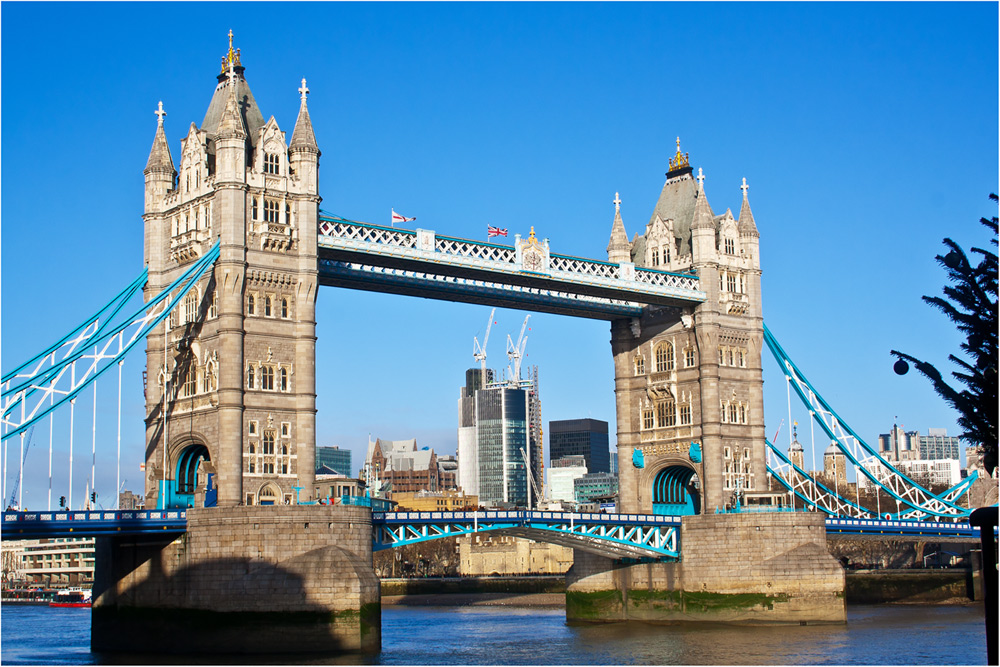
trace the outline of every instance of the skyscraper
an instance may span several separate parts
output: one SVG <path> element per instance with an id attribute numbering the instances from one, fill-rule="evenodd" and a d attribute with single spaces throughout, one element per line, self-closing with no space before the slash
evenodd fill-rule
<path id="1" fill-rule="evenodd" d="M 330 447 L 316 447 L 315 465 L 318 470 L 322 465 L 336 472 L 350 477 L 352 474 L 352 452 L 349 450 L 342 450 L 336 446 Z"/>
<path id="2" fill-rule="evenodd" d="M 607 421 L 588 419 L 549 421 L 550 461 L 569 456 L 583 456 L 589 473 L 610 472 L 608 425 Z"/>
<path id="3" fill-rule="evenodd" d="M 481 385 L 481 369 L 470 369 L 466 375 L 466 383 L 459 400 L 459 485 L 467 494 L 477 495 L 483 505 L 509 504 L 522 507 L 537 504 L 542 486 L 542 460 L 541 411 L 538 390 L 537 366 L 533 371 L 533 379 L 492 383 L 492 373 L 487 370 L 487 384 Z M 529 493 L 529 469 L 534 480 L 534 489 Z"/>

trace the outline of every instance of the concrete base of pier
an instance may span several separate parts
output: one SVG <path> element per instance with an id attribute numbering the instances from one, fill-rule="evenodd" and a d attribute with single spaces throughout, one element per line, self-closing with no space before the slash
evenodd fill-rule
<path id="1" fill-rule="evenodd" d="M 846 623 L 844 570 L 828 553 L 823 516 L 811 513 L 763 513 L 706 515 L 683 517 L 681 531 L 682 562 L 668 563 L 626 564 L 577 550 L 567 577 L 566 610 L 568 620 L 590 621 L 715 622 L 778 624 Z"/>
<path id="2" fill-rule="evenodd" d="M 255 507 L 188 509 L 188 533 L 172 542 L 150 538 L 98 538 L 92 617 L 92 647 L 93 651 L 152 653 L 341 653 L 379 651 L 381 644 L 381 615 L 379 582 L 372 568 L 370 511 L 361 507 L 321 506 Z"/>

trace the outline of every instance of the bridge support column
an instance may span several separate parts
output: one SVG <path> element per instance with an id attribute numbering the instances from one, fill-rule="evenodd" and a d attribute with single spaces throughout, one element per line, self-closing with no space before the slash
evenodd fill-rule
<path id="1" fill-rule="evenodd" d="M 92 616 L 92 650 L 143 653 L 343 653 L 378 651 L 381 645 L 380 585 L 372 567 L 370 511 L 366 508 L 313 506 L 188 509 L 188 532 L 170 543 L 156 537 L 98 538 Z"/>
<path id="2" fill-rule="evenodd" d="M 824 517 L 810 513 L 763 513 L 755 514 L 703 515 L 684 517 L 681 530 L 681 562 L 633 564 L 624 563 L 575 550 L 573 566 L 567 574 L 567 620 L 596 621 L 638 620 L 660 622 L 811 623 L 845 623 L 844 569 L 827 551 Z"/>

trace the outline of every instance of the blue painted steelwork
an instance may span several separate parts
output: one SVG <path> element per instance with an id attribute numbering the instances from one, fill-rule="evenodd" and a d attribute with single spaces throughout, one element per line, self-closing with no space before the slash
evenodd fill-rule
<path id="1" fill-rule="evenodd" d="M 182 510 L 122 510 L 116 511 L 11 512 L 3 512 L 2 535 L 3 540 L 38 538 L 81 537 L 116 535 L 122 536 L 155 534 L 162 535 L 176 535 L 186 532 L 186 513 Z"/>
<path id="2" fill-rule="evenodd" d="M 9 429 L 1 438 L 5 440 L 24 431 L 37 421 L 71 400 L 119 361 L 156 326 L 164 320 L 185 295 L 212 266 L 219 255 L 220 245 L 218 240 L 207 253 L 195 262 L 176 280 L 157 295 L 125 317 L 120 317 L 127 301 L 140 290 L 146 279 L 145 271 L 123 291 L 96 314 L 59 341 L 3 377 L 2 382 L 3 424 Z M 85 361 L 82 376 L 76 377 L 76 362 Z"/>
<path id="3" fill-rule="evenodd" d="M 932 515 L 921 512 L 884 513 L 881 517 L 875 512 L 861 506 L 841 496 L 818 481 L 796 465 L 769 440 L 765 439 L 765 443 L 769 451 L 769 456 L 773 456 L 780 461 L 779 470 L 767 465 L 767 471 L 774 480 L 792 492 L 808 506 L 832 516 L 843 516 L 845 511 L 855 516 L 898 521 L 903 520 L 919 520 L 928 518 Z M 965 493 L 978 476 L 978 472 L 974 472 L 942 495 L 954 493 L 959 496 Z"/>
<path id="4" fill-rule="evenodd" d="M 642 450 L 638 448 L 633 449 L 633 453 L 632 460 L 634 467 L 640 469 L 644 468 L 644 454 Z"/>
<path id="5" fill-rule="evenodd" d="M 668 516 L 550 512 L 517 510 L 512 511 L 454 512 L 373 512 L 372 518 L 374 543 L 372 548 L 379 550 L 453 536 L 492 532 L 563 545 L 613 558 L 649 558 L 675 560 L 680 557 L 679 530 L 680 518 Z"/>
<path id="6" fill-rule="evenodd" d="M 895 499 L 910 508 L 901 514 L 908 517 L 917 518 L 925 515 L 943 517 L 966 517 L 971 511 L 954 503 L 970 487 L 960 485 L 941 494 L 934 494 L 895 468 L 874 449 L 865 442 L 842 420 L 805 377 L 783 349 L 765 324 L 763 330 L 765 342 L 802 402 L 816 417 L 819 424 L 840 450 L 856 467 L 858 474 L 862 474 Z M 837 506 L 837 514 L 840 509 L 852 510 L 856 516 L 874 516 L 879 512 L 850 503 Z M 875 463 L 875 473 L 864 466 Z"/>
<path id="7" fill-rule="evenodd" d="M 920 521 L 893 520 L 871 520 L 847 518 L 826 518 L 827 535 L 844 534 L 851 534 L 871 536 L 882 535 L 889 537 L 909 536 L 915 537 L 966 538 L 970 541 L 980 540 L 980 529 L 966 522 Z"/>
<path id="8" fill-rule="evenodd" d="M 653 510 L 655 514 L 677 516 L 694 515 L 698 513 L 700 509 L 695 504 L 699 501 L 687 487 L 695 473 L 693 469 L 683 466 L 670 466 L 658 472 L 653 483 Z"/>
<path id="9" fill-rule="evenodd" d="M 528 270 L 522 263 L 521 248 L 439 235 L 429 230 L 406 230 L 365 223 L 322 213 L 319 219 L 318 264 L 321 284 L 447 300 L 508 307 L 608 320 L 640 316 L 647 304 L 678 306 L 702 301 L 707 297 L 699 288 L 697 275 L 668 272 L 550 253 L 544 268 Z"/>
<path id="10" fill-rule="evenodd" d="M 700 444 L 696 442 L 692 442 L 688 452 L 690 460 L 694 463 L 701 463 L 702 459 L 702 450 Z"/>

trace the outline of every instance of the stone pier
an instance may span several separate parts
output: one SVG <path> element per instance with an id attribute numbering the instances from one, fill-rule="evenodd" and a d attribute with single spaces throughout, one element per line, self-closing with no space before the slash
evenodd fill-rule
<path id="1" fill-rule="evenodd" d="M 92 622 L 92 647 L 93 651 L 168 653 L 340 653 L 379 651 L 381 644 L 381 615 L 379 582 L 372 568 L 371 513 L 367 508 L 336 506 L 253 506 L 187 510 L 188 532 L 172 541 L 150 537 L 104 537 L 97 540 Z"/>
<path id="2" fill-rule="evenodd" d="M 811 513 L 705 514 L 683 518 L 680 537 L 682 561 L 673 563 L 624 564 L 577 550 L 567 578 L 566 608 L 568 620 L 595 621 L 637 620 L 670 623 L 683 621 L 776 624 L 846 623 L 844 569 L 828 552 L 823 516 Z"/>

